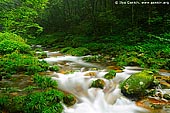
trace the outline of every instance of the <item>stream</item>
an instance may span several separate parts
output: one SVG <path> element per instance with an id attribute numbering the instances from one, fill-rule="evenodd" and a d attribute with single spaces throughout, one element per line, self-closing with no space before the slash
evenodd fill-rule
<path id="1" fill-rule="evenodd" d="M 63 90 L 64 91 L 74 94 L 76 96 L 77 100 L 76 104 L 70 107 L 64 106 L 64 110 L 63 113 L 151 113 L 147 109 L 137 106 L 135 102 L 130 100 L 124 96 L 123 95 L 119 87 L 119 83 L 127 78 L 132 74 L 137 72 L 141 72 L 142 68 L 136 67 L 125 67 L 125 68 L 122 73 L 117 73 L 115 78 L 111 80 L 104 79 L 104 75 L 109 72 L 107 71 L 105 66 L 99 65 L 101 64 L 88 63 L 82 60 L 82 58 L 87 56 L 80 57 L 74 56 L 66 56 L 62 55 L 58 52 L 50 52 L 46 51 L 48 57 L 43 59 L 52 65 L 58 64 L 63 72 L 55 73 L 51 74 L 52 79 L 58 81 L 58 88 Z M 97 88 L 90 88 L 90 84 L 91 84 L 93 80 L 99 79 L 99 78 L 103 80 L 105 82 L 105 86 L 103 89 Z M 64 72 L 68 72 L 69 73 L 64 73 Z"/>

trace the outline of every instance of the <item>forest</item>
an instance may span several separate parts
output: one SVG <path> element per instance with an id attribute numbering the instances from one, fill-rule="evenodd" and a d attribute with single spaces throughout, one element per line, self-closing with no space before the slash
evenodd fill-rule
<path id="1" fill-rule="evenodd" d="M 43 60 L 38 60 L 48 57 L 45 51 L 59 51 L 66 56 L 69 55 L 79 57 L 89 55 L 89 57 L 84 57 L 84 61 L 91 63 L 98 63 L 105 64 L 106 68 L 109 65 L 114 65 L 114 70 L 108 70 L 108 73 L 115 76 L 115 72 L 122 71 L 125 66 L 136 66 L 141 68 L 150 70 L 158 75 L 159 70 L 170 74 L 170 6 L 169 8 L 170 2 L 162 0 L 141 0 L 135 1 L 121 0 L 0 0 L 0 87 L 0 112 L 5 113 L 55 113 L 53 112 L 62 113 L 64 109 L 62 102 L 67 106 L 71 106 L 76 103 L 76 96 L 71 93 L 62 91 L 56 87 L 61 85 L 57 82 L 52 80 L 47 73 L 49 71 L 61 72 L 61 67 L 59 65 L 51 65 L 47 62 Z M 94 87 L 104 88 L 98 83 L 103 85 L 103 81 L 97 81 L 97 83 L 93 83 L 92 86 L 98 84 Z M 166 87 L 170 88 L 170 79 L 166 78 L 166 83 Z M 18 85 L 23 80 L 28 81 L 23 85 Z M 165 98 L 170 100 L 170 95 Z M 40 44 L 41 48 L 35 48 Z M 40 54 L 36 55 L 38 51 Z"/>

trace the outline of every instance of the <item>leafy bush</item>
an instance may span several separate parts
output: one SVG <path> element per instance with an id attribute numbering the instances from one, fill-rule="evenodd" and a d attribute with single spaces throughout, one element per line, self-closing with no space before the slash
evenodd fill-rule
<path id="1" fill-rule="evenodd" d="M 103 43 L 87 43 L 89 44 L 85 44 L 84 47 L 85 47 L 92 51 L 101 51 L 105 46 L 105 44 Z"/>
<path id="2" fill-rule="evenodd" d="M 61 102 L 64 96 L 64 94 L 60 91 L 54 89 L 50 89 L 44 92 L 32 92 L 32 93 L 25 96 L 17 96 L 12 99 L 10 99 L 10 102 L 8 106 L 6 107 L 9 108 L 10 106 L 9 112 L 16 112 L 33 113 L 62 113 L 63 109 Z M 5 104 L 4 106 L 6 106 Z"/>
<path id="3" fill-rule="evenodd" d="M 116 63 L 117 61 L 119 66 L 120 64 L 121 66 L 126 65 L 137 65 L 143 67 L 150 68 L 161 69 L 159 68 L 169 69 L 169 65 L 170 51 L 170 46 L 166 44 L 161 44 L 156 41 L 152 42 L 154 43 L 148 42 L 150 43 L 139 44 L 135 46 L 125 46 L 121 49 L 123 50 L 115 59 Z"/>
<path id="4" fill-rule="evenodd" d="M 21 53 L 28 53 L 31 49 L 32 48 L 28 45 L 22 42 L 15 41 L 11 40 L 4 40 L 0 42 L 0 53 L 1 55 L 8 54 L 9 54 L 15 51 L 19 51 Z"/>
<path id="5" fill-rule="evenodd" d="M 67 47 L 60 50 L 62 51 L 59 52 L 64 53 L 65 53 L 69 50 L 74 48 L 71 47 Z"/>
<path id="6" fill-rule="evenodd" d="M 67 48 L 64 48 L 60 51 L 66 54 L 69 54 L 75 56 L 82 56 L 88 54 L 90 52 L 87 48 L 83 47 L 74 48 L 70 47 L 65 47 Z"/>
<path id="7" fill-rule="evenodd" d="M 48 63 L 44 61 L 40 61 L 36 58 L 30 55 L 25 54 L 21 54 L 17 52 L 13 52 L 12 54 L 8 54 L 3 56 L 0 60 L 0 69 L 1 75 L 2 73 L 4 77 L 5 76 L 9 74 L 14 74 L 22 72 L 27 72 L 25 73 L 30 75 L 38 72 L 42 72 L 48 70 L 49 64 L 46 64 Z"/>
<path id="8" fill-rule="evenodd" d="M 6 95 L 2 95 L 1 93 L 0 98 L 0 112 L 2 113 L 2 110 L 6 109 L 6 105 L 7 107 L 9 103 L 9 97 Z"/>
<path id="9" fill-rule="evenodd" d="M 19 42 L 25 42 L 24 39 L 21 39 L 23 38 L 13 33 L 6 32 L 4 33 L 0 33 L 0 42 L 4 40 L 13 40 Z"/>
<path id="10" fill-rule="evenodd" d="M 44 89 L 50 87 L 57 87 L 57 85 L 58 85 L 56 81 L 52 80 L 51 77 L 44 76 L 36 75 L 38 74 L 34 75 L 34 77 L 33 78 L 35 83 L 40 87 Z"/>

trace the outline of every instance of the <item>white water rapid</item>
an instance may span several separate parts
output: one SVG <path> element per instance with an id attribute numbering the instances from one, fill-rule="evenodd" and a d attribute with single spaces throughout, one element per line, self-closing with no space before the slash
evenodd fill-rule
<path id="1" fill-rule="evenodd" d="M 120 73 L 117 73 L 115 78 L 111 80 L 104 79 L 104 77 L 103 77 L 107 72 L 104 68 L 99 70 L 90 70 L 92 67 L 96 68 L 97 66 L 90 63 L 84 62 L 81 57 L 69 56 L 60 56 L 52 57 L 50 56 L 49 58 L 45 58 L 44 60 L 51 64 L 54 64 L 58 62 L 65 62 L 69 63 L 69 66 L 77 66 L 80 68 L 76 68 L 76 71 L 72 73 L 67 74 L 57 73 L 53 73 L 52 78 L 54 80 L 58 81 L 58 87 L 63 90 L 73 94 L 77 97 L 77 102 L 74 106 L 68 107 L 64 106 L 64 110 L 63 113 L 149 113 L 146 109 L 136 106 L 135 102 L 130 100 L 123 96 L 119 88 L 119 83 L 123 80 L 130 76 L 132 73 L 136 73 L 142 69 L 137 68 L 127 67 L 125 68 L 124 72 Z M 96 88 L 90 88 L 90 83 L 91 85 L 92 81 L 97 79 L 99 78 L 105 81 L 105 85 L 104 89 Z M 89 67 L 89 70 L 85 71 L 82 71 L 83 69 Z M 93 76 L 86 76 L 89 74 L 93 74 Z M 49 53 L 47 54 L 51 54 L 53 53 Z"/>

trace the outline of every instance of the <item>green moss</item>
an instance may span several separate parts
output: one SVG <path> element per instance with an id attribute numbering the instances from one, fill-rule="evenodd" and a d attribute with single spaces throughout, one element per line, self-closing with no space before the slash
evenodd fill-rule
<path id="1" fill-rule="evenodd" d="M 116 71 L 115 70 L 110 70 L 106 75 L 105 73 L 104 78 L 109 79 L 113 79 L 116 75 Z"/>
<path id="2" fill-rule="evenodd" d="M 126 96 L 133 97 L 137 97 L 144 96 L 145 92 L 146 89 L 152 84 L 154 79 L 153 74 L 153 72 L 146 70 L 143 71 L 138 73 L 132 74 L 129 78 L 122 82 L 120 88 L 121 86 L 121 92 Z"/>
<path id="3" fill-rule="evenodd" d="M 105 82 L 101 79 L 96 79 L 98 80 L 94 80 L 91 85 L 90 87 L 99 88 L 103 89 L 105 84 Z"/>
<path id="4" fill-rule="evenodd" d="M 63 103 L 67 105 L 67 106 L 71 106 L 75 104 L 76 103 L 76 99 L 73 95 L 69 94 L 70 95 L 65 95 L 63 99 Z"/>

